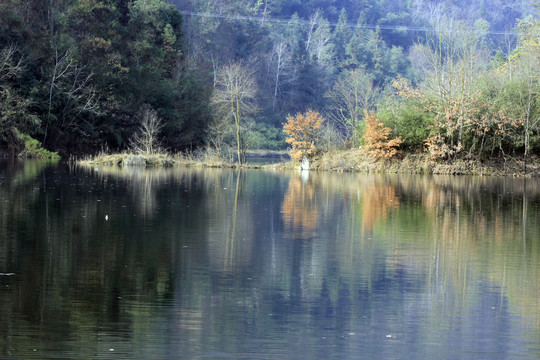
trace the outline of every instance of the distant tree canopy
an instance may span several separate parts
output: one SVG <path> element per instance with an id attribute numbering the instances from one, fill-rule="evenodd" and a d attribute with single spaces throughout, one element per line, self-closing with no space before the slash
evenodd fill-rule
<path id="1" fill-rule="evenodd" d="M 539 151 L 537 72 L 538 12 L 531 0 L 458 1 L 422 0 L 402 1 L 380 0 L 255 1 L 251 0 L 58 0 L 45 2 L 37 0 L 3 0 L 0 4 L 0 148 L 16 150 L 22 146 L 15 131 L 30 135 L 48 149 L 68 153 L 87 153 L 102 149 L 121 150 L 129 147 L 129 139 L 141 126 L 137 116 L 145 106 L 155 110 L 160 121 L 159 144 L 170 151 L 192 150 L 222 138 L 215 119 L 216 99 L 222 89 L 223 71 L 229 64 L 242 63 L 248 68 L 256 91 L 250 101 L 257 113 L 251 113 L 236 143 L 244 148 L 268 143 L 261 138 L 273 135 L 272 147 L 287 146 L 282 136 L 274 136 L 288 114 L 304 113 L 311 108 L 329 120 L 325 125 L 342 134 L 349 144 L 358 145 L 365 129 L 364 111 L 374 111 L 380 121 L 402 139 L 401 149 L 413 151 L 431 150 L 444 152 L 446 157 L 465 152 L 489 154 L 520 151 L 530 153 Z M 398 78 L 408 85 L 399 89 L 392 87 Z"/>
<path id="2" fill-rule="evenodd" d="M 472 112 L 473 101 L 467 98 L 475 93 L 470 75 L 481 75 L 496 50 L 509 57 L 519 40 L 518 20 L 538 13 L 532 2 L 524 1 L 449 1 L 422 0 L 408 1 L 374 0 L 358 1 L 309 1 L 173 0 L 174 4 L 186 15 L 187 51 L 199 65 L 203 64 L 216 75 L 219 68 L 232 61 L 242 61 L 253 65 L 258 86 L 259 121 L 279 127 L 288 114 L 302 113 L 309 109 L 319 110 L 345 136 L 348 144 L 358 144 L 364 130 L 364 110 L 383 112 L 379 118 L 401 132 L 403 149 L 420 151 L 426 147 L 425 140 L 436 132 L 449 130 L 444 123 L 445 116 L 457 125 L 457 132 L 443 137 L 442 141 L 456 147 L 467 145 L 471 149 L 486 149 L 473 131 L 480 131 Z M 399 108 L 409 114 L 399 114 L 386 106 L 397 101 L 389 99 L 397 92 L 391 86 L 398 78 L 407 79 L 412 87 L 434 85 L 436 76 L 452 76 L 452 100 L 439 91 L 444 103 L 436 116 L 427 115 L 409 98 L 407 107 L 400 103 Z M 463 37 L 445 38 L 445 33 L 461 33 Z M 459 103 L 465 105 L 459 112 L 449 113 Z M 476 65 L 467 68 L 463 66 L 467 61 Z M 446 85 L 441 83 L 438 89 L 446 91 Z M 462 86 L 457 89 L 461 74 Z M 441 45 L 437 54 L 436 44 Z"/>

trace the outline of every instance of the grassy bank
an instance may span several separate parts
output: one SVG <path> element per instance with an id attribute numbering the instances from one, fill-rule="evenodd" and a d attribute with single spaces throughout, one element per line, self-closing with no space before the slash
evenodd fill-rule
<path id="1" fill-rule="evenodd" d="M 214 153 L 202 153 L 197 155 L 185 154 L 177 154 L 173 155 L 169 154 L 140 155 L 126 152 L 127 153 L 101 154 L 74 161 L 78 164 L 83 165 L 125 166 L 146 167 L 202 167 L 225 168 L 236 168 L 238 163 L 219 156 Z M 259 150 L 247 153 L 246 158 L 273 158 L 286 155 L 285 152 Z M 242 167 L 251 168 L 261 168 L 261 165 L 246 164 Z"/>
<path id="2" fill-rule="evenodd" d="M 399 173 L 465 175 L 515 176 L 540 176 L 540 158 L 531 156 L 526 163 L 520 158 L 499 159 L 490 161 L 481 161 L 477 159 L 460 159 L 449 162 L 437 161 L 432 159 L 426 154 L 406 154 L 399 158 L 385 161 L 376 159 L 368 155 L 362 150 L 345 150 L 326 153 L 312 160 L 310 166 L 311 170 L 326 171 L 364 172 L 385 173 L 383 172 Z M 301 165 L 297 162 L 290 162 L 272 165 L 267 167 L 286 169 L 297 169 Z"/>
<path id="3" fill-rule="evenodd" d="M 406 154 L 399 158 L 384 161 L 375 159 L 362 150 L 346 150 L 324 153 L 311 161 L 310 170 L 318 171 L 392 173 L 466 175 L 515 176 L 528 176 L 533 177 L 540 176 L 540 158 L 531 156 L 526 164 L 522 158 L 512 158 L 483 161 L 476 159 L 460 159 L 449 162 L 437 161 L 431 158 L 426 154 Z M 214 155 L 203 154 L 198 156 L 179 154 L 175 155 L 161 154 L 146 156 L 129 153 L 121 153 L 117 154 L 103 154 L 76 161 L 78 164 L 85 165 L 139 166 L 144 167 L 201 167 L 236 168 L 237 164 Z M 244 164 L 243 168 L 299 169 L 301 163 L 294 161 L 285 161 L 269 165 L 260 165 Z M 281 153 L 263 153 L 267 156 L 281 156 L 285 154 Z M 262 157 L 263 152 L 253 152 L 253 156 Z"/>
<path id="4" fill-rule="evenodd" d="M 140 155 L 129 153 L 117 153 L 113 154 L 101 154 L 87 157 L 83 159 L 76 160 L 77 163 L 83 165 L 98 165 L 121 166 L 140 166 L 147 167 L 160 166 L 165 167 L 178 166 L 180 159 L 166 154 Z M 187 157 L 184 161 L 186 164 L 189 163 Z"/>

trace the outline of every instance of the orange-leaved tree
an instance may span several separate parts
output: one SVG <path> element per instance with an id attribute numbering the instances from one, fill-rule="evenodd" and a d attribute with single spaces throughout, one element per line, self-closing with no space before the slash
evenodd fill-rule
<path id="1" fill-rule="evenodd" d="M 316 144 L 319 138 L 319 132 L 324 120 L 317 111 L 309 110 L 305 114 L 297 113 L 295 116 L 287 115 L 287 122 L 283 124 L 285 133 L 289 136 L 286 140 L 292 147 L 290 153 L 291 159 L 300 160 L 306 157 L 311 158 L 316 152 Z"/>
<path id="2" fill-rule="evenodd" d="M 399 153 L 398 147 L 402 142 L 401 138 L 397 137 L 393 139 L 388 138 L 392 131 L 378 120 L 375 113 L 366 111 L 364 120 L 366 125 L 366 129 L 363 138 L 365 146 L 370 154 L 376 158 L 389 159 L 393 157 Z"/>

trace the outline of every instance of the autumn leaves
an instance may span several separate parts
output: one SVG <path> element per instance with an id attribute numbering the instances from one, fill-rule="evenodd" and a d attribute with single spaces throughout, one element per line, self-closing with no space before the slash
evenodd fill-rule
<path id="1" fill-rule="evenodd" d="M 317 111 L 309 110 L 305 114 L 299 113 L 294 116 L 287 116 L 287 122 L 283 124 L 285 133 L 289 136 L 286 141 L 291 147 L 290 155 L 293 160 L 302 160 L 304 157 L 311 158 L 316 155 L 318 151 L 317 147 L 320 137 L 321 130 L 324 120 Z M 391 129 L 383 125 L 377 118 L 375 114 L 366 111 L 364 114 L 365 127 L 363 137 L 364 147 L 371 156 L 382 159 L 389 159 L 397 155 L 399 152 L 398 148 L 402 141 L 400 137 L 391 138 Z"/>

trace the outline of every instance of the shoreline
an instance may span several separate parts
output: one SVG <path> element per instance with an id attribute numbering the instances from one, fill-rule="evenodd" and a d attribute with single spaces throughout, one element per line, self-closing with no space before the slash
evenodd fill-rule
<path id="1" fill-rule="evenodd" d="M 540 159 L 535 156 L 529 157 L 526 162 L 521 158 L 496 159 L 488 161 L 481 161 L 477 159 L 457 159 L 451 162 L 433 160 L 426 154 L 406 154 L 402 157 L 390 160 L 377 160 L 366 154 L 361 150 L 347 150 L 327 153 L 311 161 L 310 171 L 358 172 L 363 173 L 392 173 L 415 174 L 450 175 L 506 176 L 521 177 L 540 177 Z M 300 169 L 300 163 L 290 162 L 265 166 L 270 168 L 289 169 Z"/>
<path id="2" fill-rule="evenodd" d="M 310 171 L 356 172 L 363 173 L 393 173 L 416 174 L 451 175 L 505 176 L 522 177 L 540 177 L 540 159 L 536 156 L 530 156 L 525 163 L 524 158 L 512 158 L 483 161 L 476 159 L 457 159 L 451 162 L 434 160 L 426 154 L 406 154 L 399 158 L 384 161 L 375 159 L 361 150 L 345 150 L 325 153 L 313 159 L 310 164 Z M 214 158 L 208 159 L 181 154 L 175 155 L 159 154 L 146 156 L 123 153 L 118 154 L 100 155 L 80 160 L 73 160 L 76 164 L 92 166 L 99 165 L 114 166 L 157 167 L 197 167 L 220 168 L 238 168 L 238 164 Z M 270 164 L 245 164 L 240 167 L 251 169 L 295 170 L 300 169 L 300 163 L 289 160 Z M 268 156 L 257 156 L 262 151 L 254 151 L 247 158 L 283 158 L 283 152 L 272 153 Z"/>

